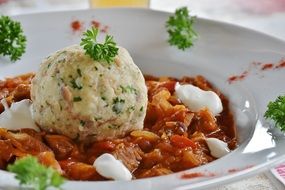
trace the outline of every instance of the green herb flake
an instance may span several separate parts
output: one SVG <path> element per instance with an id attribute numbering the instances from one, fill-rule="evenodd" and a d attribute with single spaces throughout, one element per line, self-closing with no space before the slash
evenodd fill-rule
<path id="1" fill-rule="evenodd" d="M 94 120 L 97 121 L 102 119 L 102 117 L 94 117 Z"/>
<path id="2" fill-rule="evenodd" d="M 80 124 L 81 126 L 85 126 L 86 122 L 82 120 L 80 120 Z"/>
<path id="3" fill-rule="evenodd" d="M 73 100 L 73 102 L 78 102 L 82 101 L 82 99 L 79 95 L 78 97 L 74 97 Z"/>
<path id="4" fill-rule="evenodd" d="M 118 129 L 122 126 L 118 125 L 108 125 L 108 128 L 111 129 Z"/>
<path id="5" fill-rule="evenodd" d="M 37 158 L 30 155 L 15 161 L 15 163 L 11 165 L 8 165 L 7 169 L 11 172 L 15 173 L 16 174 L 15 178 L 19 180 L 21 186 L 25 185 L 32 188 L 30 189 L 39 190 L 46 190 L 50 187 L 53 187 L 59 190 L 61 185 L 64 183 L 64 178 L 55 170 L 53 168 L 42 165 L 38 162 Z"/>
<path id="6" fill-rule="evenodd" d="M 63 63 L 67 60 L 64 58 L 57 61 L 59 62 L 56 63 Z"/>
<path id="7" fill-rule="evenodd" d="M 127 108 L 127 110 L 129 113 L 135 111 L 135 106 L 131 106 Z"/>
<path id="8" fill-rule="evenodd" d="M 79 84 L 78 83 L 75 79 L 73 79 L 70 81 L 72 88 L 76 89 L 81 90 L 83 87 Z"/>
<path id="9" fill-rule="evenodd" d="M 184 50 L 193 46 L 193 41 L 197 38 L 198 34 L 194 31 L 193 26 L 196 17 L 190 16 L 187 7 L 183 7 L 176 10 L 174 15 L 169 17 L 168 21 L 166 23 L 166 28 L 169 35 L 168 41 L 170 45 L 178 46 L 176 47 L 179 49 Z"/>
<path id="10" fill-rule="evenodd" d="M 60 77 L 61 78 L 59 78 L 62 83 L 64 83 L 64 79 Z"/>
<path id="11" fill-rule="evenodd" d="M 267 106 L 267 109 L 264 115 L 264 116 L 266 119 L 270 119 L 274 121 L 275 123 L 275 127 L 282 129 L 280 130 L 284 132 L 285 132 L 285 95 L 283 96 L 278 96 L 276 100 L 274 102 L 270 101 Z"/>
<path id="12" fill-rule="evenodd" d="M 122 85 L 120 85 L 120 86 L 122 93 L 133 93 L 137 94 L 137 90 L 133 87 L 129 85 L 125 86 L 125 87 Z"/>
<path id="13" fill-rule="evenodd" d="M 113 99 L 113 104 L 112 108 L 113 112 L 117 113 L 115 114 L 119 114 L 121 113 L 125 103 L 125 100 L 123 99 L 121 99 L 117 97 Z"/>
<path id="14" fill-rule="evenodd" d="M 143 111 L 143 107 L 142 105 L 139 111 L 142 112 Z"/>
<path id="15" fill-rule="evenodd" d="M 78 67 L 77 72 L 79 76 L 79 77 L 83 77 L 82 76 L 81 68 L 80 70 Z"/>

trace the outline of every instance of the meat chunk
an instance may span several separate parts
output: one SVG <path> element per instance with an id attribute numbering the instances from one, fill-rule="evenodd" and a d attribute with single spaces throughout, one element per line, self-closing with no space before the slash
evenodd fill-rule
<path id="1" fill-rule="evenodd" d="M 138 176 L 138 178 L 142 178 L 151 177 L 165 175 L 173 173 L 171 170 L 160 166 L 161 165 L 157 165 L 152 168 L 148 170 L 143 170 Z"/>
<path id="2" fill-rule="evenodd" d="M 51 151 L 44 143 L 34 138 L 27 134 L 23 133 L 20 133 L 16 134 L 12 134 L 13 141 L 13 145 L 18 149 L 23 152 L 27 153 L 28 154 L 36 155 L 40 153 L 40 152 Z"/>
<path id="3" fill-rule="evenodd" d="M 19 156 L 23 156 L 25 154 L 19 154 L 13 146 L 11 140 L 0 140 L 0 169 L 5 169 L 10 161 L 13 157 L 15 155 Z"/>
<path id="4" fill-rule="evenodd" d="M 60 135 L 46 135 L 45 138 L 46 141 L 48 146 L 53 150 L 56 156 L 56 158 L 60 160 L 65 159 L 71 154 L 74 148 L 76 148 L 75 146 L 72 142 L 72 140 L 67 137 Z"/>
<path id="5" fill-rule="evenodd" d="M 13 93 L 14 99 L 14 101 L 19 101 L 25 99 L 30 99 L 30 86 L 32 85 L 28 84 L 19 84 L 15 89 Z"/>
<path id="6" fill-rule="evenodd" d="M 96 169 L 91 165 L 86 164 L 81 162 L 76 162 L 69 160 L 65 160 L 59 162 L 62 169 L 63 169 L 64 173 L 64 175 L 73 180 L 84 180 L 82 181 L 89 180 L 101 180 L 101 181 L 105 179 L 97 173 Z"/>
<path id="7" fill-rule="evenodd" d="M 121 143 L 117 145 L 115 151 L 112 153 L 116 159 L 121 160 L 125 166 L 129 169 L 130 172 L 134 172 L 138 167 L 142 158 L 142 152 L 140 148 L 134 144 L 126 145 L 123 143 Z"/>
<path id="8" fill-rule="evenodd" d="M 34 155 L 36 156 L 42 152 L 51 151 L 44 143 L 37 139 L 25 133 L 13 133 L 6 130 L 7 129 L 0 128 L 0 161 L 1 165 L 0 166 L 1 168 L 5 168 L 10 160 L 16 157 L 21 157 L 25 156 L 29 154 Z"/>
<path id="9" fill-rule="evenodd" d="M 51 167 L 57 171 L 61 174 L 64 172 L 62 171 L 60 166 L 58 162 L 55 158 L 55 156 L 53 152 L 49 151 L 45 152 L 42 152 L 37 155 L 37 157 L 40 163 L 48 167 Z"/>

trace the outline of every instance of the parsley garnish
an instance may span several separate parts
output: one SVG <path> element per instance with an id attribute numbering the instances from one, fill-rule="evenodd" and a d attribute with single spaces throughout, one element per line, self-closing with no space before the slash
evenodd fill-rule
<path id="1" fill-rule="evenodd" d="M 59 187 L 64 183 L 64 179 L 57 171 L 50 167 L 46 167 L 38 162 L 37 158 L 36 158 L 32 156 L 27 156 L 23 158 L 18 160 L 12 165 L 8 165 L 8 170 L 16 174 L 15 178 L 18 179 L 21 185 L 25 185 L 30 186 L 35 190 L 45 190 L 49 187 L 54 187 L 58 189 L 60 189 Z"/>
<path id="2" fill-rule="evenodd" d="M 197 34 L 194 30 L 193 28 L 193 24 L 195 20 L 195 17 L 189 15 L 189 11 L 188 11 L 187 7 L 183 7 L 176 10 L 174 15 L 169 17 L 168 21 L 166 23 L 166 28 L 169 35 L 169 37 L 168 41 L 170 45 L 173 45 L 178 47 L 178 49 L 184 50 L 192 46 L 193 46 L 193 40 L 197 38 Z"/>
<path id="3" fill-rule="evenodd" d="M 13 61 L 19 60 L 22 55 L 25 51 L 26 45 L 26 38 L 23 32 L 20 22 L 14 21 L 9 17 L 7 16 L 0 16 L 0 55 L 5 56 L 9 56 L 10 60 Z"/>
<path id="4" fill-rule="evenodd" d="M 84 38 L 81 39 L 81 43 L 80 44 L 84 49 L 86 54 L 96 61 L 106 61 L 107 63 L 111 63 L 113 62 L 115 57 L 118 53 L 118 48 L 117 48 L 112 36 L 108 35 L 106 35 L 104 43 L 98 43 L 97 40 L 97 35 L 99 34 L 99 30 L 98 29 L 93 27 L 91 30 L 87 30 L 87 31 L 83 33 Z"/>
<path id="5" fill-rule="evenodd" d="M 276 127 L 277 127 L 281 129 L 281 131 L 285 132 L 285 96 L 278 96 L 276 100 L 273 102 L 270 101 L 268 105 L 267 106 L 267 110 L 264 115 L 265 118 L 268 119 L 272 119 L 275 123 Z"/>

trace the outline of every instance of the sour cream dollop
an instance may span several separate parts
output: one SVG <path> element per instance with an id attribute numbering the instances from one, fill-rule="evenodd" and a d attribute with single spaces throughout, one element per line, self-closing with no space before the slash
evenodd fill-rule
<path id="1" fill-rule="evenodd" d="M 111 179 L 118 180 L 130 180 L 132 179 L 132 175 L 130 172 L 122 162 L 118 160 L 111 154 L 105 153 L 100 156 L 95 160 L 93 165 L 96 169 L 97 172 L 104 177 Z"/>
<path id="2" fill-rule="evenodd" d="M 229 148 L 228 147 L 227 143 L 224 142 L 216 138 L 206 138 L 206 142 L 210 150 L 211 155 L 215 157 L 216 158 L 220 158 L 224 156 L 230 152 Z"/>
<path id="3" fill-rule="evenodd" d="M 11 104 L 10 109 L 5 99 L 2 99 L 1 102 L 5 109 L 5 111 L 0 114 L 0 119 L 1 127 L 6 128 L 10 130 L 15 130 L 23 128 L 30 128 L 39 131 L 39 129 L 32 118 L 31 107 L 31 101 L 27 99 L 22 100 Z"/>
<path id="4" fill-rule="evenodd" d="M 215 92 L 211 91 L 205 91 L 201 89 L 200 88 L 190 84 L 181 85 L 177 82 L 175 86 L 175 92 L 177 96 L 182 102 L 182 103 L 188 107 L 191 111 L 196 112 L 206 108 L 214 115 L 218 115 L 223 109 L 222 103 L 220 98 L 219 97 Z"/>

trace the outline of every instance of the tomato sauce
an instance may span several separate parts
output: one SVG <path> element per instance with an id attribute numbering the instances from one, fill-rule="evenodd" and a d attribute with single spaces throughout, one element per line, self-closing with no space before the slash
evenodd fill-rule
<path id="1" fill-rule="evenodd" d="M 132 174 L 134 179 L 165 175 L 206 164 L 216 159 L 215 157 L 211 156 L 210 151 L 205 141 L 206 137 L 214 137 L 228 143 L 230 149 L 235 149 L 237 145 L 237 137 L 235 124 L 229 101 L 220 91 L 215 88 L 203 76 L 189 77 L 184 77 L 180 79 L 169 77 L 163 77 L 145 76 L 148 93 L 148 105 L 143 131 L 134 131 L 122 138 L 93 142 L 81 142 L 59 134 L 52 134 L 44 131 L 38 132 L 31 129 L 25 129 L 14 131 L 9 131 L 0 127 L 0 169 L 6 169 L 7 165 L 14 162 L 16 158 L 20 158 L 28 154 L 37 156 L 41 163 L 54 168 L 67 178 L 74 180 L 109 180 L 99 175 L 93 166 L 94 160 L 104 153 L 110 153 L 116 158 L 122 161 Z M 199 87 L 205 90 L 212 90 L 218 94 L 222 101 L 223 107 L 223 112 L 217 117 L 212 116 L 210 112 L 206 110 L 202 110 L 197 112 L 192 112 L 177 99 L 174 88 L 177 81 L 183 84 L 191 84 Z M 11 103 L 23 99 L 30 99 L 29 88 L 26 88 L 24 93 L 20 96 L 16 90 L 19 86 L 24 84 L 29 86 L 34 74 L 28 74 L 8 79 L 0 82 L 0 95 Z M 185 178 L 199 177 L 200 173 L 185 175 Z"/>

